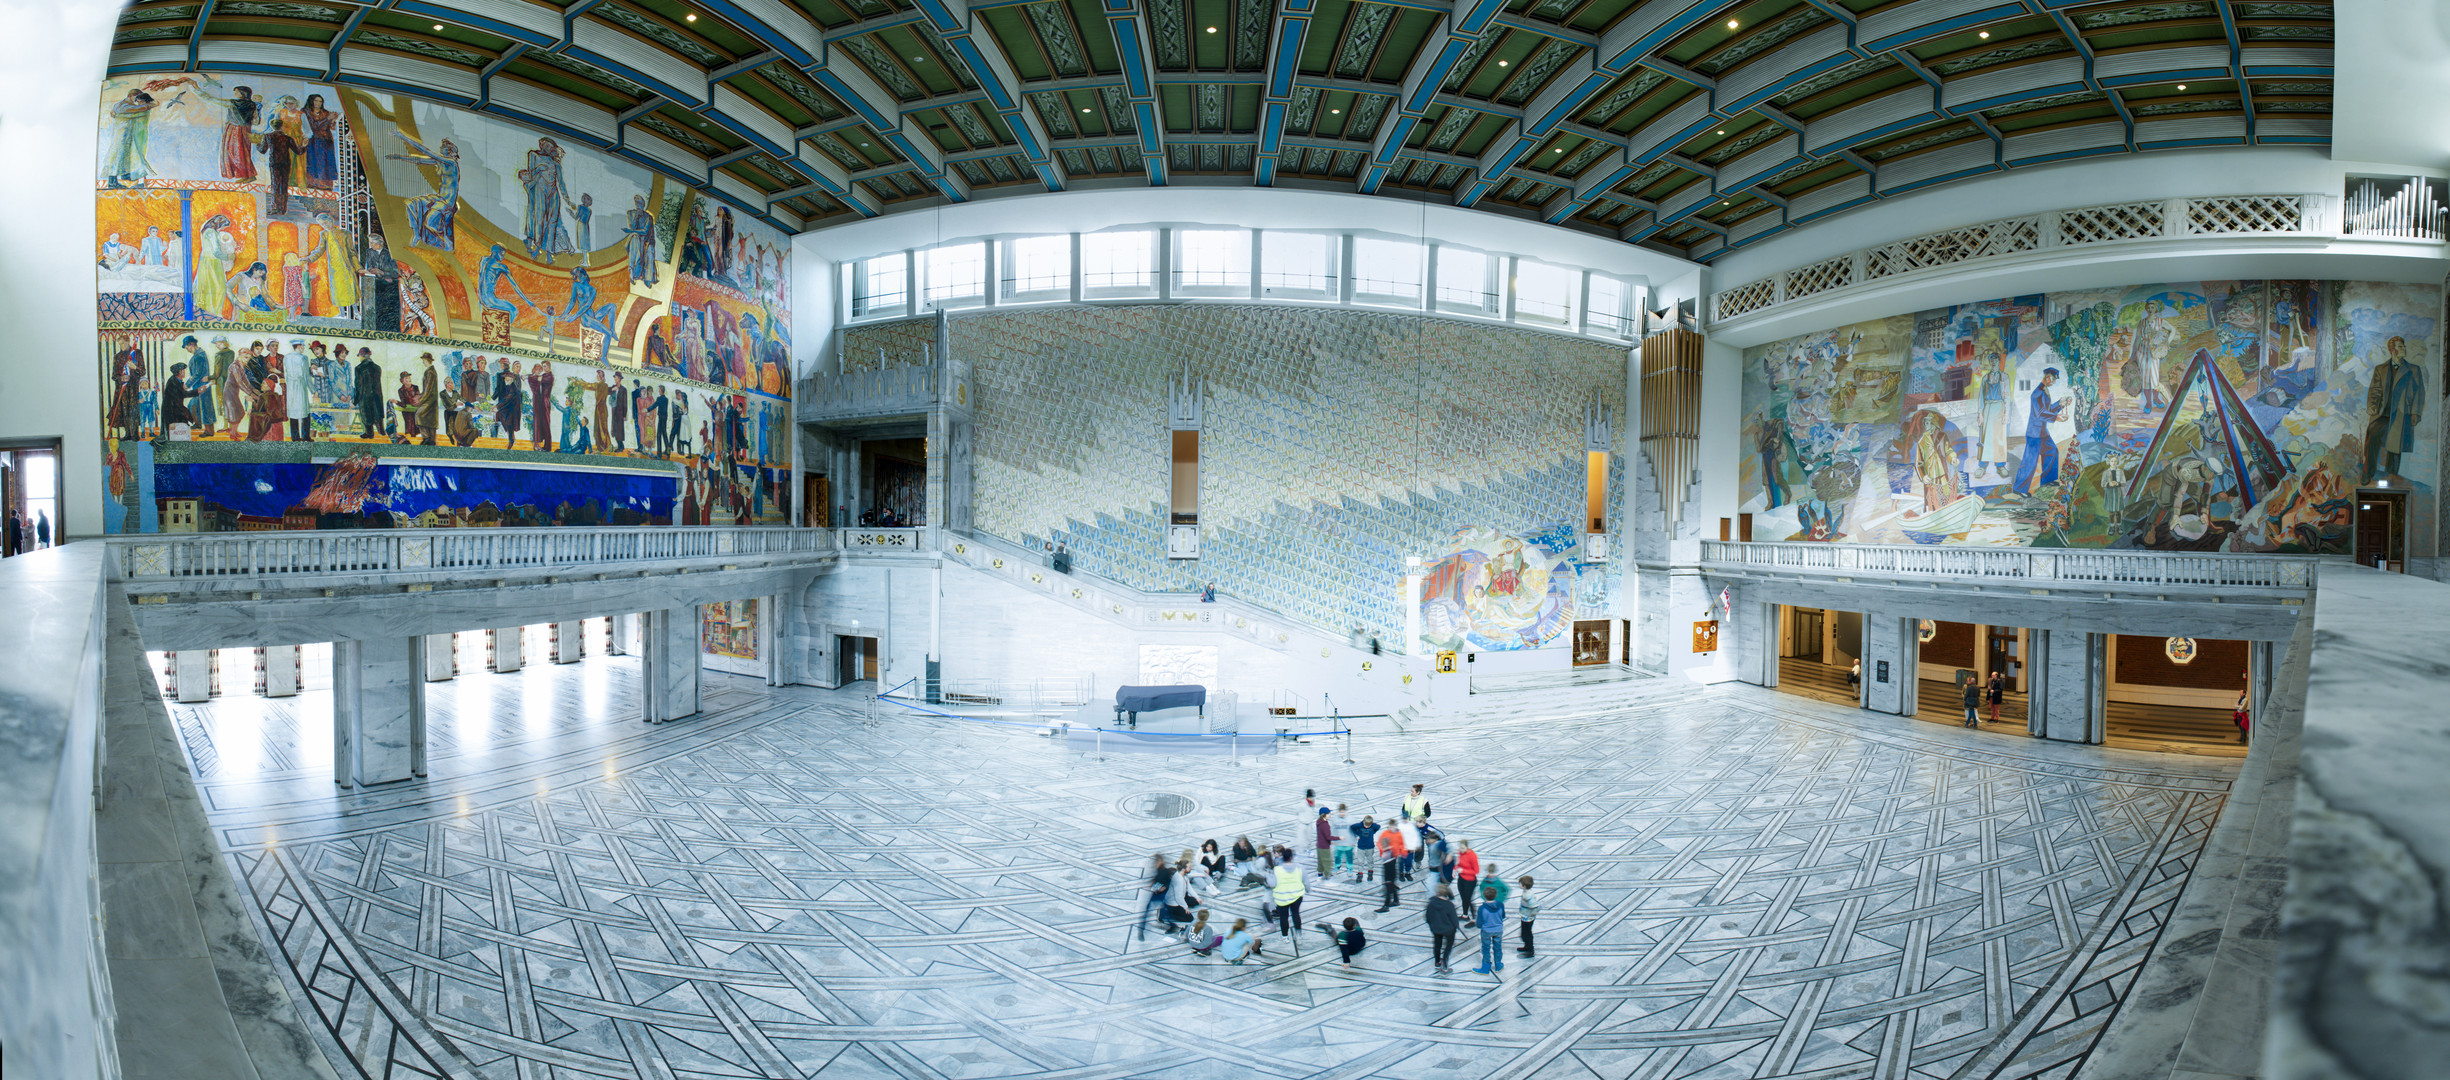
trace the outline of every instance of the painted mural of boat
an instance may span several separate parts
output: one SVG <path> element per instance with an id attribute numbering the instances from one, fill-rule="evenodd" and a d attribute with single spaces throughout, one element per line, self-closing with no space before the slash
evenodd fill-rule
<path id="1" fill-rule="evenodd" d="M 1936 510 L 1923 514 L 1907 513 L 1900 520 L 1901 527 L 1910 531 L 1944 536 L 1962 533 L 1971 528 L 1987 504 L 1981 496 L 1968 494 Z"/>

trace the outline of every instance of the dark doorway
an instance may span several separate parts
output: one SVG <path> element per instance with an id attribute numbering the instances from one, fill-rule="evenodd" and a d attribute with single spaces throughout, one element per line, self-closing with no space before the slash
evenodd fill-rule
<path id="1" fill-rule="evenodd" d="M 2354 556 L 2358 564 L 2394 571 L 2404 570 L 2404 528 L 2407 492 L 2383 489 L 2358 490 L 2354 532 Z"/>
<path id="2" fill-rule="evenodd" d="M 803 504 L 806 516 L 805 526 L 821 528 L 832 526 L 832 495 L 830 479 L 822 474 L 805 476 L 805 496 Z"/>
<path id="3" fill-rule="evenodd" d="M 878 639 L 871 637 L 859 637 L 837 634 L 838 686 L 848 686 L 859 681 L 875 681 L 878 676 Z"/>

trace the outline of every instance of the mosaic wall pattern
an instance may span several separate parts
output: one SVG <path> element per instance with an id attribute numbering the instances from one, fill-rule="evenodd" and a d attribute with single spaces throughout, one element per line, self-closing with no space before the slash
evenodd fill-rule
<path id="1" fill-rule="evenodd" d="M 839 355 L 844 373 L 864 372 L 924 363 L 936 342 L 936 320 L 932 317 L 921 317 L 850 328 L 843 332 Z"/>
<path id="2" fill-rule="evenodd" d="M 1144 589 L 1190 591 L 1202 583 L 1333 632 L 1401 633 L 1405 556 L 1432 561 L 1466 528 L 1525 535 L 1577 525 L 1584 496 L 1585 407 L 1596 400 L 1622 418 L 1625 349 L 1529 331 L 1408 315 L 1259 306 L 1151 306 L 1054 309 L 953 318 L 951 348 L 973 364 L 977 388 L 976 521 L 980 530 L 1034 547 L 1064 542 L 1078 570 Z M 1201 491 L 1202 559 L 1176 562 L 1164 557 L 1169 489 L 1166 385 L 1187 372 L 1205 382 Z M 1577 591 L 1584 605 L 1606 605 L 1609 577 L 1583 566 Z M 1611 466 L 1611 491 L 1625 482 L 1620 456 Z"/>
<path id="3" fill-rule="evenodd" d="M 2358 488 L 2385 487 L 2411 492 L 2411 556 L 2430 556 L 2440 452 L 2442 290 L 2434 285 L 2292 280 L 2243 280 L 2157 284 L 2004 298 L 1865 322 L 1748 349 L 1743 384 L 1742 498 L 1768 539 L 2348 555 Z"/>

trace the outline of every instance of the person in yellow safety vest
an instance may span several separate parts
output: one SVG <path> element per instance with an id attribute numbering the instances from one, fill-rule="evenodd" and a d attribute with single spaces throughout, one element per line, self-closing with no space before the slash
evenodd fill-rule
<path id="1" fill-rule="evenodd" d="M 1287 851 L 1285 858 L 1279 859 L 1273 871 L 1272 898 L 1281 936 L 1288 937 L 1302 928 L 1300 908 L 1307 889 L 1301 867 L 1292 862 Z"/>
<path id="2" fill-rule="evenodd" d="M 1424 793 L 1424 785 L 1416 784 L 1411 787 L 1411 793 L 1403 800 L 1402 809 L 1404 818 L 1417 822 L 1424 821 L 1429 817 L 1431 811 L 1430 804 Z"/>

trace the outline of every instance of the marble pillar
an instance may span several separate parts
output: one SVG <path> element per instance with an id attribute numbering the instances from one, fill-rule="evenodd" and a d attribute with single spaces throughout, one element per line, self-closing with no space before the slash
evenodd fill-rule
<path id="1" fill-rule="evenodd" d="M 676 609 L 648 612 L 641 616 L 642 645 L 641 649 L 645 696 L 645 719 L 652 724 L 686 717 L 698 713 L 702 664 L 700 611 L 695 605 Z"/>
<path id="2" fill-rule="evenodd" d="M 557 664 L 578 663 L 584 656 L 584 622 L 579 619 L 554 623 L 551 661 Z"/>
<path id="3" fill-rule="evenodd" d="M 428 682 L 453 680 L 456 673 L 456 634 L 445 633 L 426 636 L 425 662 L 422 666 L 423 678 Z"/>
<path id="4" fill-rule="evenodd" d="M 2043 630 L 2034 632 L 2029 710 L 2033 718 L 2028 729 L 2053 740 L 2089 743 L 2102 742 L 2106 727 L 2107 635 L 2065 630 Z"/>
<path id="5" fill-rule="evenodd" d="M 212 657 L 211 650 L 182 650 L 173 654 L 173 674 L 178 702 L 195 703 L 208 701 L 211 695 Z"/>
<path id="6" fill-rule="evenodd" d="M 273 698 L 295 696 L 300 692 L 301 647 L 294 645 L 266 646 L 263 651 L 265 679 L 264 696 Z"/>
<path id="7" fill-rule="evenodd" d="M 634 614 L 617 614 L 609 617 L 607 655 L 630 655 L 635 651 L 638 634 L 639 615 Z"/>
<path id="8" fill-rule="evenodd" d="M 1730 651 L 1734 658 L 1734 669 L 1740 681 L 1773 688 L 1778 685 L 1778 639 L 1779 613 L 1776 605 L 1746 599 L 1736 594 L 1732 601 L 1732 615 L 1727 621 L 1721 643 L 1721 649 Z"/>
<path id="9" fill-rule="evenodd" d="M 1863 635 L 1861 707 L 1872 711 L 1911 716 L 1918 707 L 1916 688 L 1920 646 L 1916 619 L 1866 612 L 1862 617 Z"/>
<path id="10" fill-rule="evenodd" d="M 427 638 L 419 637 L 333 642 L 333 708 L 337 778 L 345 784 L 367 785 L 400 781 L 425 774 L 424 680 L 420 676 L 427 659 Z"/>
<path id="11" fill-rule="evenodd" d="M 491 670 L 504 673 L 519 671 L 523 665 L 524 639 L 524 627 L 509 627 L 491 630 Z"/>

